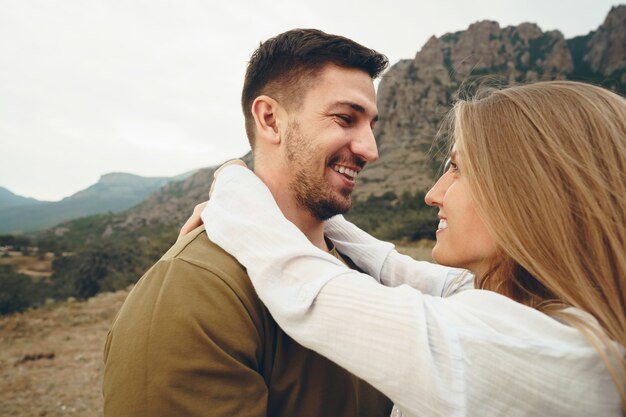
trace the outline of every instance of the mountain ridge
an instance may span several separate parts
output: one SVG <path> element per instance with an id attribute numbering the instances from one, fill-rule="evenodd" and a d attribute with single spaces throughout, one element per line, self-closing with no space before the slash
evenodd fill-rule
<path id="1" fill-rule="evenodd" d="M 0 208 L 30 205 L 44 203 L 44 201 L 39 200 L 29 197 L 25 197 L 12 192 L 7 188 L 0 186 Z"/>
<path id="2" fill-rule="evenodd" d="M 59 201 L 51 202 L 25 198 L 12 193 L 15 204 L 0 205 L 0 233 L 18 233 L 31 232 L 48 228 L 63 222 L 82 217 L 102 213 L 123 211 L 141 202 L 151 194 L 175 178 L 182 180 L 182 176 L 168 177 L 145 177 L 128 173 L 115 172 L 102 175 L 96 183 Z M 2 192 L 4 188 L 0 187 L 0 202 L 4 201 Z M 183 175 L 193 175 L 194 171 L 190 171 Z"/>

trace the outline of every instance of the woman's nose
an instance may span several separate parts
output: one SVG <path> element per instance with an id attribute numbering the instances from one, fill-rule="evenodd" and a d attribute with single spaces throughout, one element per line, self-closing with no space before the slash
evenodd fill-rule
<path id="1" fill-rule="evenodd" d="M 425 197 L 425 201 L 427 205 L 432 206 L 442 206 L 443 197 L 447 188 L 447 173 L 444 173 L 438 180 L 435 184 L 427 193 Z"/>

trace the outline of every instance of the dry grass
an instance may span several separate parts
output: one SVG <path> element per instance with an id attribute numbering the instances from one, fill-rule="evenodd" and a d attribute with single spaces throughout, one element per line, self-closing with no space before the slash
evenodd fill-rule
<path id="1" fill-rule="evenodd" d="M 115 293 L 105 293 L 84 302 L 66 303 L 0 318 L 0 416 L 6 417 L 61 416 L 93 417 L 102 416 L 102 402 L 101 385 L 103 368 L 102 355 L 103 346 L 110 323 L 127 295 L 126 290 Z"/>

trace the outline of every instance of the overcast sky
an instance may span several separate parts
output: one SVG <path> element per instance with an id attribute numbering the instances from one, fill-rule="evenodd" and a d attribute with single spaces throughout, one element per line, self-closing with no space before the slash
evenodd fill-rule
<path id="1" fill-rule="evenodd" d="M 473 22 L 486 19 L 498 21 L 502 27 L 528 21 L 537 23 L 544 31 L 558 29 L 568 38 L 597 29 L 616 0 L 488 0 L 372 1 L 368 0 L 262 1 L 227 0 L 221 1 L 25 0 L 0 0 L 0 185 L 18 194 L 44 200 L 58 200 L 96 182 L 100 175 L 111 172 L 128 172 L 146 176 L 171 176 L 243 155 L 248 150 L 239 103 L 240 90 L 247 60 L 260 41 L 291 28 L 312 27 L 349 37 L 388 56 L 391 63 L 413 57 L 430 36 L 466 29 Z"/>

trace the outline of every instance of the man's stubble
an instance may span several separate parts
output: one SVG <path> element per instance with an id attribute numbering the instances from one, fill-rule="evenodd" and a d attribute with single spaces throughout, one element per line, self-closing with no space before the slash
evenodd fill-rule
<path id="1" fill-rule="evenodd" d="M 327 167 L 331 167 L 342 159 L 339 155 L 334 155 L 327 161 L 321 150 L 314 145 L 314 140 L 303 135 L 297 122 L 293 121 L 289 124 L 286 134 L 286 155 L 289 162 L 292 174 L 292 179 L 289 185 L 298 205 L 306 210 L 316 218 L 322 221 L 326 220 L 335 215 L 347 213 L 352 206 L 351 194 L 352 190 L 346 187 L 341 189 L 338 193 L 334 191 L 325 175 Z M 320 176 L 320 164 L 325 164 Z"/>

